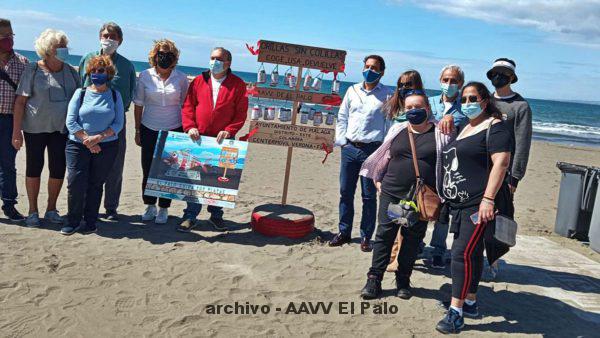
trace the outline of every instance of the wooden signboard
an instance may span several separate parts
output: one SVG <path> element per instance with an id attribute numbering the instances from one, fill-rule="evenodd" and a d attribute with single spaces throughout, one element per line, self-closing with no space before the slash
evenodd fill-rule
<path id="1" fill-rule="evenodd" d="M 316 47 L 298 45 L 271 41 L 261 39 L 258 57 L 258 62 L 262 62 L 313 69 L 323 70 L 332 72 L 336 71 L 343 72 L 345 63 L 346 51 Z"/>
<path id="2" fill-rule="evenodd" d="M 287 101 L 296 101 L 305 102 L 323 105 L 339 105 L 341 99 L 338 95 L 314 92 L 300 91 L 295 91 L 264 87 L 257 87 L 257 96 L 263 98 L 268 98 Z"/>
<path id="3" fill-rule="evenodd" d="M 335 129 L 296 125 L 298 111 L 301 102 L 305 102 L 333 106 L 340 106 L 341 100 L 338 95 L 306 91 L 301 90 L 303 69 L 307 68 L 328 72 L 343 72 L 345 68 L 345 62 L 346 52 L 342 50 L 328 49 L 324 48 L 291 44 L 265 40 L 261 40 L 258 55 L 258 62 L 286 65 L 298 68 L 296 85 L 293 90 L 289 90 L 261 87 L 256 87 L 256 96 L 281 100 L 293 101 L 293 106 L 291 124 L 256 121 L 251 122 L 251 130 L 256 130 L 255 134 L 249 139 L 250 142 L 286 146 L 288 147 L 282 199 L 282 205 L 286 205 L 292 157 L 294 147 L 310 149 L 332 151 L 335 134 Z"/>
<path id="4" fill-rule="evenodd" d="M 333 147 L 335 135 L 335 129 L 309 126 L 293 125 L 282 123 L 272 122 L 252 121 L 250 127 L 251 130 L 258 128 L 255 134 L 248 139 L 249 142 L 262 144 L 283 146 L 317 150 L 323 150 L 324 144 L 329 150 Z"/>

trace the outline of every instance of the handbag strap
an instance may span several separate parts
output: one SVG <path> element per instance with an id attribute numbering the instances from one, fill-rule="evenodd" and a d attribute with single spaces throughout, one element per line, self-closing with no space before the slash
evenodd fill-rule
<path id="1" fill-rule="evenodd" d="M 413 165 L 415 170 L 416 177 L 418 182 L 420 178 L 420 173 L 417 160 L 416 152 L 416 148 L 414 138 L 412 131 L 412 128 L 409 124 L 407 127 L 410 145 L 411 149 Z"/>

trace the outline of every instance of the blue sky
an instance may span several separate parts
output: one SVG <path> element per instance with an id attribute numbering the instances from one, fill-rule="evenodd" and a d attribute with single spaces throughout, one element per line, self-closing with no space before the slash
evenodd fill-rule
<path id="1" fill-rule="evenodd" d="M 97 31 L 103 22 L 113 20 L 124 28 L 125 41 L 118 52 L 133 60 L 146 60 L 153 39 L 172 38 L 182 50 L 180 64 L 206 67 L 210 49 L 218 45 L 229 48 L 234 54 L 233 69 L 255 71 L 258 67 L 255 57 L 246 52 L 244 44 L 264 39 L 347 50 L 347 80 L 359 81 L 363 56 L 372 53 L 382 54 L 388 65 L 383 83 L 394 84 L 399 74 L 409 68 L 420 70 L 427 88 L 437 89 L 439 72 L 444 64 L 455 63 L 462 66 L 468 80 L 479 80 L 489 84 L 484 74 L 496 57 L 508 57 L 516 60 L 519 81 L 514 88 L 527 97 L 566 100 L 582 100 L 599 101 L 597 90 L 600 80 L 600 0 L 540 0 L 518 1 L 494 0 L 441 0 L 419 1 L 405 0 L 285 1 L 252 1 L 248 0 L 210 1 L 156 0 L 138 1 L 53 1 L 3 0 L 0 4 L 0 16 L 11 19 L 16 35 L 15 48 L 32 50 L 35 37 L 45 28 L 63 29 L 71 39 L 69 46 L 75 55 L 98 49 Z"/>

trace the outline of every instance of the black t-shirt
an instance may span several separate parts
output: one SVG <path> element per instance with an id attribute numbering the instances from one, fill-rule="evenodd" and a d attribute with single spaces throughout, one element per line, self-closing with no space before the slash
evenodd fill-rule
<path id="1" fill-rule="evenodd" d="M 409 140 L 408 129 L 403 129 L 395 138 L 392 142 L 390 148 L 390 159 L 386 173 L 382 181 L 382 191 L 392 196 L 399 198 L 405 198 L 404 193 L 409 190 L 416 183 L 416 177 L 412 157 L 412 153 Z M 417 161 L 419 168 L 420 174 L 426 184 L 435 187 L 436 150 L 435 127 L 432 126 L 427 132 L 420 134 L 413 134 L 417 156 Z"/>
<path id="2" fill-rule="evenodd" d="M 480 203 L 487 185 L 489 173 L 488 163 L 491 169 L 492 163 L 486 149 L 486 139 L 487 127 L 479 132 L 462 139 L 454 141 L 443 149 L 442 164 L 443 179 L 442 190 L 443 197 L 456 207 L 476 205 Z M 491 126 L 489 138 L 489 153 L 509 152 L 511 148 L 511 135 L 504 122 L 499 122 Z M 490 122 L 484 122 L 487 126 Z"/>

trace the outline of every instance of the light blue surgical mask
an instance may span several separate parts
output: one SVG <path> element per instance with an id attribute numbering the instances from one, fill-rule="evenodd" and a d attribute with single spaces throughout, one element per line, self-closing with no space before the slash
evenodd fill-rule
<path id="1" fill-rule="evenodd" d="M 69 55 L 69 51 L 68 48 L 56 48 L 56 53 L 55 57 L 61 61 L 65 63 Z"/>
<path id="2" fill-rule="evenodd" d="M 381 73 L 374 71 L 370 69 L 364 69 L 362 73 L 365 82 L 370 84 L 375 82 L 380 79 L 381 75 Z"/>
<path id="3" fill-rule="evenodd" d="M 477 117 L 482 113 L 482 109 L 480 103 L 476 102 L 471 102 L 473 103 L 465 103 L 461 105 L 461 112 L 467 117 L 471 120 L 476 118 Z"/>
<path id="4" fill-rule="evenodd" d="M 441 88 L 442 92 L 446 97 L 451 98 L 455 96 L 458 92 L 458 84 L 451 84 L 441 83 Z"/>
<path id="5" fill-rule="evenodd" d="M 224 68 L 223 62 L 219 60 L 213 59 L 215 60 L 210 60 L 209 64 L 209 68 L 212 74 L 219 74 L 223 72 Z"/>

